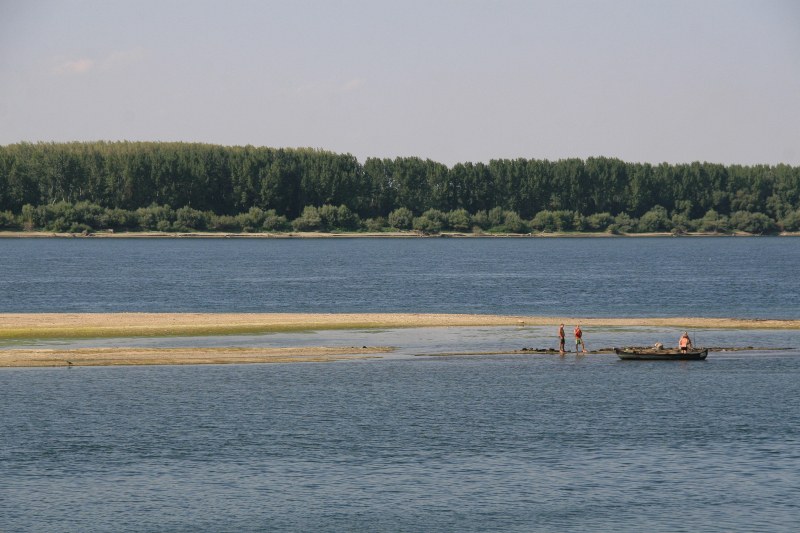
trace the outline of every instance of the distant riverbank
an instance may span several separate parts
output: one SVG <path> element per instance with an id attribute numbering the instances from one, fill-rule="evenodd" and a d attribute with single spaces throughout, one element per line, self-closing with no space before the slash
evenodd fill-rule
<path id="1" fill-rule="evenodd" d="M 36 231 L 0 231 L 0 238 L 263 238 L 285 239 L 290 238 L 578 238 L 679 237 L 755 237 L 760 235 L 740 231 L 729 233 L 694 232 L 675 234 L 669 232 L 627 233 L 614 234 L 607 232 L 544 232 L 522 233 L 476 233 L 454 232 L 426 233 L 415 231 L 371 232 L 265 232 L 243 233 L 217 232 L 112 232 L 106 231 L 75 233 Z M 782 232 L 774 236 L 791 237 L 800 236 L 800 232 Z"/>

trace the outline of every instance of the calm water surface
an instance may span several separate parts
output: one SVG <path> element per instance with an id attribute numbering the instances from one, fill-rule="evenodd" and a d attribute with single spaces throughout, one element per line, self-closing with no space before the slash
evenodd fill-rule
<path id="1" fill-rule="evenodd" d="M 0 312 L 118 312 L 122 311 L 249 312 L 423 312 L 598 316 L 694 316 L 768 318 L 800 318 L 800 238 L 739 238 L 708 238 L 370 239 L 27 239 L 0 239 Z"/>
<path id="2" fill-rule="evenodd" d="M 622 362 L 612 355 L 415 357 L 451 351 L 484 351 L 553 346 L 553 328 L 513 327 L 311 332 L 230 337 L 30 341 L 34 346 L 216 346 L 393 345 L 398 350 L 385 358 L 324 364 L 28 369 L 0 369 L 0 532 L 481 531 L 796 531 L 800 518 L 800 342 L 797 331 L 692 330 L 698 344 L 771 348 L 746 352 L 713 352 L 705 362 Z M 800 239 L 712 239 L 214 240 L 0 240 L 0 311 L 394 311 L 559 314 L 578 316 L 695 315 L 798 318 Z M 676 342 L 680 331 L 670 328 L 585 328 L 588 347 Z"/>
<path id="3" fill-rule="evenodd" d="M 0 370 L 2 433 L 0 437 L 0 531 L 584 531 L 795 531 L 800 510 L 800 361 L 798 357 L 765 352 L 758 355 L 721 354 L 705 362 L 636 364 L 607 356 L 559 356 L 388 360 L 329 364 L 116 368 Z"/>

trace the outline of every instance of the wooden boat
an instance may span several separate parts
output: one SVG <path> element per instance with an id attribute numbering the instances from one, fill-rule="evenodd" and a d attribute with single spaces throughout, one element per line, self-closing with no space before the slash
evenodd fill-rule
<path id="1" fill-rule="evenodd" d="M 691 349 L 685 352 L 681 352 L 680 349 L 665 349 L 645 348 L 631 347 L 629 348 L 616 348 L 614 349 L 619 358 L 625 360 L 705 360 L 708 354 L 708 348 L 700 349 Z"/>

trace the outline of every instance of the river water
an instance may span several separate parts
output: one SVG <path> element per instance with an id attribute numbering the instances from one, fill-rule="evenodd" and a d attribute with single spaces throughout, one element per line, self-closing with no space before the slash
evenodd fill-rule
<path id="1" fill-rule="evenodd" d="M 117 345 L 194 346 L 393 345 L 398 351 L 383 358 L 333 363 L 162 367 L 0 369 L 0 532 L 480 531 L 795 531 L 800 517 L 800 343 L 797 331 L 692 330 L 700 345 L 759 347 L 747 352 L 713 352 L 705 362 L 630 362 L 608 355 L 498 355 L 438 357 L 443 352 L 513 350 L 554 345 L 554 328 L 522 327 L 342 331 L 181 339 L 34 340 L 29 344 L 53 347 Z M 1 311 L 438 311 L 600 316 L 724 316 L 797 318 L 799 239 L 479 239 L 262 241 L 258 240 L 0 240 Z M 589 349 L 625 344 L 675 343 L 680 332 L 671 328 L 585 328 Z"/>
<path id="2" fill-rule="evenodd" d="M 566 316 L 690 316 L 764 318 L 799 318 L 800 238 L 619 238 L 311 239 L 0 239 L 0 312 L 119 312 L 123 311 L 248 312 L 425 312 Z"/>

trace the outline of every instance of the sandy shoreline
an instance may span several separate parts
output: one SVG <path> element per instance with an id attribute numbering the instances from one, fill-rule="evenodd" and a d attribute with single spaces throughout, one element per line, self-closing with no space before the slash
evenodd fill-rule
<path id="1" fill-rule="evenodd" d="M 311 313 L 44 313 L 2 313 L 0 317 L 0 339 L 141 337 L 215 335 L 337 329 L 356 329 L 469 326 L 549 326 L 579 323 L 584 326 L 627 327 L 639 326 L 720 329 L 800 329 L 800 320 L 762 320 L 727 318 L 701 318 L 681 317 L 659 318 L 599 318 L 410 313 L 315 314 Z"/>
<path id="2" fill-rule="evenodd" d="M 0 367 L 78 366 L 150 365 L 209 364 L 291 362 L 322 362 L 357 357 L 374 357 L 394 349 L 386 346 L 368 347 L 281 347 L 259 348 L 220 347 L 148 348 L 127 347 L 71 348 L 66 349 L 15 347 L 16 343 L 35 339 L 198 336 L 343 329 L 387 329 L 425 327 L 439 327 L 556 326 L 562 322 L 568 325 L 579 323 L 584 327 L 659 327 L 721 329 L 800 329 L 800 320 L 758 320 L 702 318 L 587 318 L 452 314 L 377 313 L 373 314 L 322 314 L 288 313 L 255 314 L 213 313 L 6 313 L 0 315 L 0 340 L 6 341 L 6 348 L 0 349 Z"/>
<path id="3" fill-rule="evenodd" d="M 345 359 L 364 358 L 392 351 L 390 347 L 365 347 L 304 347 L 282 348 L 234 348 L 230 347 L 174 348 L 102 348 L 60 349 L 18 349 L 0 350 L 0 367 L 101 366 L 146 365 L 246 364 L 255 363 L 327 362 Z"/>

